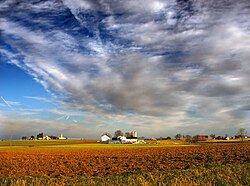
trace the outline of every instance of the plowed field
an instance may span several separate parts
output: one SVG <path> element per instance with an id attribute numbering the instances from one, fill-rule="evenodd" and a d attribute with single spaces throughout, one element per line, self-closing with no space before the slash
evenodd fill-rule
<path id="1" fill-rule="evenodd" d="M 214 145 L 196 146 L 160 148 L 132 148 L 124 149 L 90 150 L 41 150 L 37 151 L 33 150 L 17 150 L 13 151 L 9 150 L 4 151 L 0 151 L 0 177 L 13 177 L 36 176 L 55 177 L 62 176 L 69 177 L 98 176 L 117 175 L 126 173 L 145 172 L 152 172 L 173 170 L 180 169 L 187 169 L 193 166 L 200 166 L 204 167 L 216 164 L 237 164 L 250 163 L 250 144 L 234 144 L 232 145 Z"/>

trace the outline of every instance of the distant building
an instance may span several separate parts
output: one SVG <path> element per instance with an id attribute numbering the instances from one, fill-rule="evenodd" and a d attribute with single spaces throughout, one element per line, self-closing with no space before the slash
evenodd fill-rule
<path id="1" fill-rule="evenodd" d="M 63 136 L 63 134 L 61 133 L 58 139 L 61 140 L 67 140 L 67 137 Z"/>
<path id="2" fill-rule="evenodd" d="M 199 140 L 201 140 L 208 139 L 208 135 L 198 135 L 195 137 Z"/>
<path id="3" fill-rule="evenodd" d="M 118 136 L 117 138 L 119 139 L 121 143 L 126 143 L 127 138 L 124 136 Z"/>
<path id="4" fill-rule="evenodd" d="M 101 136 L 101 142 L 104 143 L 108 143 L 111 139 L 108 135 L 105 134 Z"/>
<path id="5" fill-rule="evenodd" d="M 114 144 L 121 143 L 125 143 L 123 144 L 130 143 L 138 143 L 140 140 L 140 143 L 144 142 L 144 139 L 142 139 L 138 140 L 137 133 L 136 131 L 131 131 L 133 132 L 126 132 L 124 137 L 123 135 L 111 138 L 109 136 L 105 134 L 101 136 L 101 142 L 104 143 L 116 143 Z"/>
<path id="6" fill-rule="evenodd" d="M 131 137 L 137 137 L 137 132 L 136 131 L 132 131 L 131 133 Z"/>
<path id="7" fill-rule="evenodd" d="M 136 137 L 127 137 L 126 140 L 127 143 L 137 143 L 138 142 L 138 138 Z"/>
<path id="8" fill-rule="evenodd" d="M 52 139 L 48 136 L 44 136 L 43 139 L 44 140 L 50 140 Z"/>
<path id="9" fill-rule="evenodd" d="M 110 142 L 111 143 L 120 143 L 120 141 L 117 137 L 113 137 Z"/>
<path id="10" fill-rule="evenodd" d="M 245 138 L 245 139 L 249 137 L 246 135 L 240 136 L 242 135 L 237 135 L 236 134 L 235 139 L 244 138 Z"/>
<path id="11" fill-rule="evenodd" d="M 58 140 L 60 138 L 56 136 L 48 136 L 48 139 L 54 140 Z"/>

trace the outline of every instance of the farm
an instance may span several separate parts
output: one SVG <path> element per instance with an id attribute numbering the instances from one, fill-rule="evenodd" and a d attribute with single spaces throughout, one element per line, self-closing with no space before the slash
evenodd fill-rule
<path id="1" fill-rule="evenodd" d="M 244 144 L 209 145 L 193 146 L 178 146 L 172 147 L 166 146 L 128 145 L 124 145 L 122 149 L 120 145 L 115 148 L 106 148 L 110 145 L 102 145 L 97 148 L 87 148 L 92 145 L 98 147 L 98 145 L 89 144 L 81 149 L 65 147 L 61 149 L 48 147 L 42 148 L 19 149 L 11 150 L 0 150 L 0 181 L 1 185 L 25 185 L 29 184 L 40 185 L 105 185 L 106 183 L 123 185 L 146 185 L 165 184 L 169 185 L 191 183 L 194 185 L 202 185 L 202 182 L 214 184 L 231 182 L 235 185 L 244 185 L 244 183 L 250 183 L 250 158 L 249 154 L 250 150 L 250 144 Z"/>

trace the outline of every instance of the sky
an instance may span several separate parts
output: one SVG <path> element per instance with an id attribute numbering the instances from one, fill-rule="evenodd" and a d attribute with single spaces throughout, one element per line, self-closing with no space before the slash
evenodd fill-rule
<path id="1" fill-rule="evenodd" d="M 185 135 L 210 134 L 234 136 L 240 128 L 244 128 L 250 132 L 250 19 L 250 2 L 246 0 L 198 0 L 64 0 L 0 0 L 0 139 L 13 139 L 37 134 L 42 132 L 46 135 L 57 135 L 61 133 L 70 138 L 99 138 L 102 133 L 107 132 L 112 134 L 118 129 L 124 131 L 137 131 L 139 136 L 152 137 L 169 136 L 174 137 L 178 132 Z"/>

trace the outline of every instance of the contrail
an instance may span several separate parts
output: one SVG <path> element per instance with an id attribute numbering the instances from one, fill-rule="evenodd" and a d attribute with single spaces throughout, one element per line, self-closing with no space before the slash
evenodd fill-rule
<path id="1" fill-rule="evenodd" d="M 71 117 L 69 115 L 66 115 L 62 116 L 54 120 L 62 120 L 63 119 L 67 120 Z"/>
<path id="2" fill-rule="evenodd" d="M 56 119 L 54 120 L 60 120 L 64 118 L 66 116 L 62 116 Z"/>
<path id="3" fill-rule="evenodd" d="M 12 106 L 1 96 L 1 98 L 4 102 L 10 109 L 14 110 Z"/>

